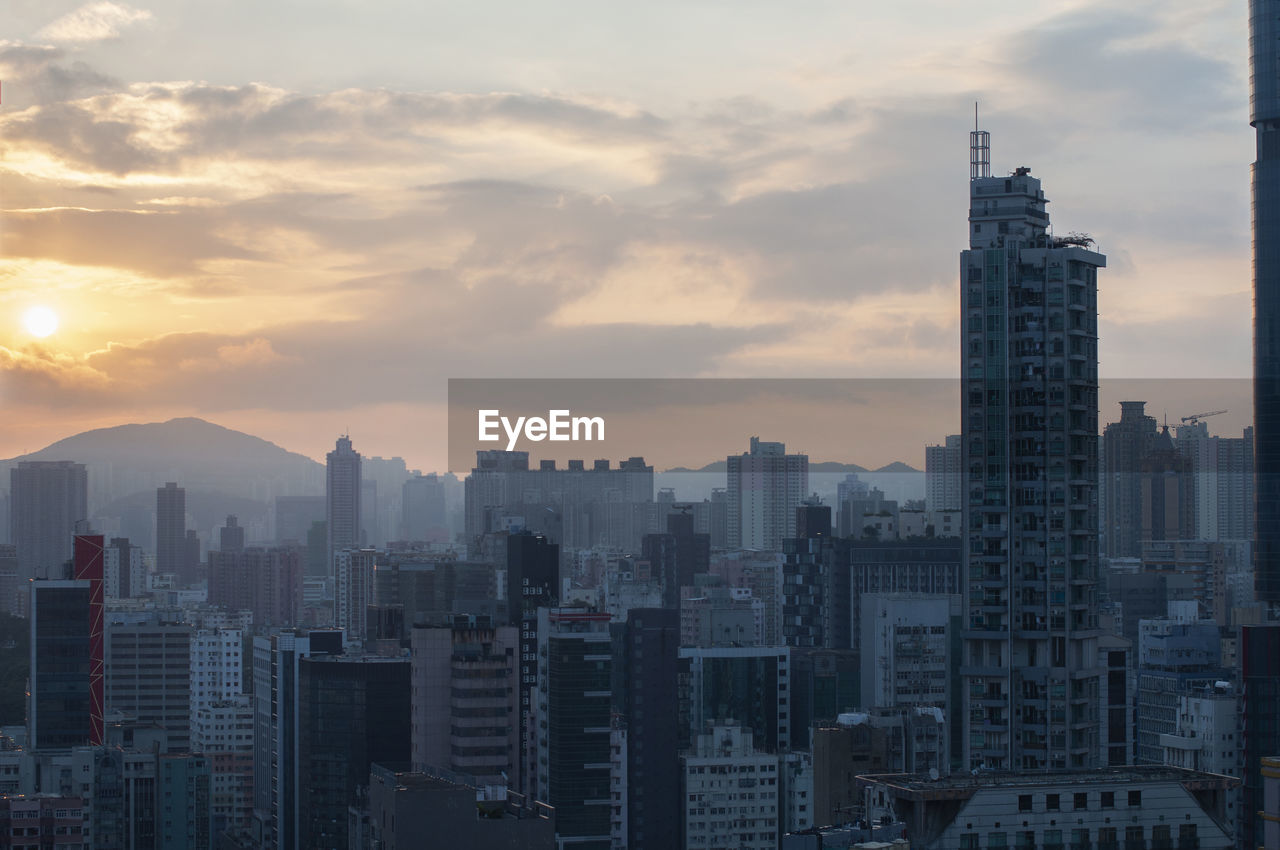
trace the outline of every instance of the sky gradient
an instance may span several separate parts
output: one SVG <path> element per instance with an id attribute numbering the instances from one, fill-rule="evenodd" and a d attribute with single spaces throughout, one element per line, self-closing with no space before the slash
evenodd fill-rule
<path id="1" fill-rule="evenodd" d="M 1056 233 L 1090 232 L 1110 261 L 1100 279 L 1100 366 L 1104 377 L 1248 377 L 1251 367 L 1247 18 L 1241 3 L 825 3 L 440 3 L 338 0 L 88 2 L 9 0 L 0 48 L 0 405 L 0 458 L 27 452 L 86 428 L 194 414 L 319 458 L 345 430 L 364 454 L 401 456 L 422 469 L 443 468 L 447 377 L 952 377 L 958 374 L 958 253 L 966 244 L 968 134 L 978 99 L 996 174 L 1027 164 L 1043 181 Z M 34 305 L 53 309 L 61 326 L 40 340 L 21 321 Z M 852 458 L 867 466 L 922 457 L 889 456 L 870 444 Z"/>

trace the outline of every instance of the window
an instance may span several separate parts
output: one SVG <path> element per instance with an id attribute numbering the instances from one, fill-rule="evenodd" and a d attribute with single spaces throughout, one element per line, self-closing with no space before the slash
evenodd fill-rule
<path id="1" fill-rule="evenodd" d="M 1046 794 L 1046 809 L 1049 811 L 1060 811 L 1060 795 L 1056 794 Z"/>
<path id="2" fill-rule="evenodd" d="M 1114 792 L 1108 791 L 1103 791 L 1100 796 L 1100 804 L 1102 809 L 1110 809 L 1115 807 L 1115 796 Z"/>
<path id="3" fill-rule="evenodd" d="M 1083 793 L 1075 793 L 1073 800 L 1073 808 L 1078 811 L 1082 811 L 1087 810 L 1088 802 L 1088 796 L 1087 791 Z"/>
<path id="4" fill-rule="evenodd" d="M 1018 801 L 1019 805 L 1019 812 L 1028 812 L 1032 811 L 1032 795 L 1019 795 Z"/>
<path id="5" fill-rule="evenodd" d="M 1128 791 L 1128 807 L 1140 807 L 1142 803 L 1141 799 L 1142 795 L 1140 790 Z"/>

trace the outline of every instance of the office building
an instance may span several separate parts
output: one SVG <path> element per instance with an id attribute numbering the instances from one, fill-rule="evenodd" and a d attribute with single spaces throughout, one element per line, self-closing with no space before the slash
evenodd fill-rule
<path id="1" fill-rule="evenodd" d="M 202 755 L 183 754 L 179 755 L 162 755 L 157 759 L 156 846 L 168 850 L 209 850 L 213 845 L 213 824 L 211 811 L 211 776 L 209 759 Z"/>
<path id="2" fill-rule="evenodd" d="M 875 593 L 912 593 L 958 595 L 962 593 L 961 570 L 963 537 L 933 539 L 929 541 L 847 541 L 846 546 L 849 580 L 849 647 L 861 638 L 861 600 L 864 595 Z"/>
<path id="3" fill-rule="evenodd" d="M 16 548 L 19 575 L 24 579 L 36 577 L 62 578 L 61 569 L 72 557 L 72 542 L 77 522 L 88 518 L 87 501 L 87 473 L 84 465 L 70 461 L 23 461 L 10 471 L 10 539 Z"/>
<path id="4" fill-rule="evenodd" d="M 190 678 L 192 628 L 185 624 L 153 622 L 139 625 L 111 624 L 106 627 L 106 707 L 108 711 L 125 713 L 140 724 L 152 724 L 162 727 L 167 733 L 168 753 L 190 752 L 191 698 Z"/>
<path id="5" fill-rule="evenodd" d="M 751 437 L 749 452 L 727 457 L 727 475 L 728 547 L 735 548 L 780 551 L 783 539 L 795 537 L 795 510 L 808 494 L 808 456 L 801 454 L 786 455 L 784 443 L 762 441 L 757 437 Z"/>
<path id="6" fill-rule="evenodd" d="M 299 671 L 301 660 L 314 653 L 341 654 L 343 647 L 342 632 L 338 630 L 310 630 L 297 633 L 283 633 L 253 638 L 253 698 L 254 712 L 253 735 L 253 770 L 254 774 L 253 831 L 260 845 L 271 850 L 299 850 L 310 846 L 300 833 L 300 798 L 307 775 L 301 771 L 299 756 L 300 724 L 300 698 Z"/>
<path id="7" fill-rule="evenodd" d="M 30 694 L 27 717 L 27 745 L 34 750 L 54 750 L 104 743 L 104 727 L 103 540 L 102 535 L 74 535 L 73 579 L 31 581 L 31 633 Z"/>
<path id="8" fill-rule="evenodd" d="M 359 548 L 364 542 L 361 536 L 362 528 L 362 468 L 361 455 L 353 449 L 350 437 L 345 435 L 337 440 L 335 449 L 326 454 L 326 560 L 327 570 L 332 571 L 335 553 L 346 549 Z"/>
<path id="9" fill-rule="evenodd" d="M 228 552 L 210 551 L 209 556 L 209 603 L 232 612 L 247 610 L 252 611 L 254 625 L 266 627 L 289 627 L 298 623 L 303 605 L 302 561 L 300 551 L 291 547 L 250 547 L 238 551 Z"/>
<path id="10" fill-rule="evenodd" d="M 1243 737 L 1243 782 L 1239 825 L 1240 847 L 1251 848 L 1259 846 L 1267 824 L 1259 812 L 1276 808 L 1271 801 L 1264 798 L 1263 760 L 1280 753 L 1280 725 L 1277 721 L 1277 712 L 1280 705 L 1280 666 L 1275 662 L 1280 656 L 1280 624 L 1267 623 L 1241 626 L 1239 651 Z"/>
<path id="11" fill-rule="evenodd" d="M 789 706 L 791 690 L 791 652 L 789 647 L 682 647 L 679 652 L 682 681 L 681 700 L 680 716 L 688 719 L 688 726 L 680 731 L 683 747 L 691 746 L 697 735 L 706 732 L 713 724 L 733 722 L 751 730 L 755 747 L 767 752 L 776 753 L 791 749 L 791 715 Z"/>
<path id="12" fill-rule="evenodd" d="M 832 596 L 832 565 L 831 516 L 830 507 L 815 504 L 801 505 L 795 509 L 797 534 L 782 541 L 782 550 L 784 555 L 782 629 L 783 641 L 789 646 L 806 648 L 834 646 L 836 641 L 829 639 L 830 620 L 829 601 Z"/>
<path id="13" fill-rule="evenodd" d="M 671 814 L 681 808 L 679 758 L 680 723 L 674 706 L 678 705 L 679 622 L 677 612 L 666 608 L 630 609 L 615 648 L 613 699 L 624 730 L 621 772 L 626 776 L 621 803 L 625 808 L 625 843 L 629 850 L 644 850 L 679 846 L 680 830 Z"/>
<path id="14" fill-rule="evenodd" d="M 966 472 L 965 644 L 963 661 L 966 768 L 1032 771 L 1096 767 L 1101 759 L 1098 724 L 1100 685 L 1097 667 L 1097 426 L 1097 272 L 1107 262 L 1087 237 L 1052 237 L 1041 182 L 1022 167 L 1007 177 L 989 177 L 989 135 L 976 129 L 971 136 L 970 247 L 961 256 L 964 467 Z"/>
<path id="15" fill-rule="evenodd" d="M 372 764 L 407 764 L 410 757 L 410 661 L 404 657 L 347 656 L 312 653 L 299 661 L 298 765 L 302 782 L 299 788 L 299 846 L 314 850 L 346 850 L 349 845 L 347 812 L 359 789 L 367 786 Z"/>
<path id="16" fill-rule="evenodd" d="M 539 608 L 538 627 L 535 752 L 536 798 L 555 808 L 557 842 L 587 850 L 607 850 L 610 846 L 611 729 L 612 717 L 612 650 L 607 615 L 568 608 Z"/>
<path id="17" fill-rule="evenodd" d="M 1277 0 L 1250 0 L 1251 125 L 1256 129 L 1257 146 L 1252 175 L 1253 207 L 1255 487 L 1255 555 L 1257 592 L 1259 601 L 1280 602 L 1280 44 L 1277 40 Z"/>
<path id="18" fill-rule="evenodd" d="M 1165 754 L 1161 736 L 1177 731 L 1181 698 L 1214 686 L 1217 682 L 1226 680 L 1231 674 L 1221 665 L 1221 645 L 1218 626 L 1212 623 L 1179 623 L 1164 621 L 1150 624 L 1150 630 L 1141 635 L 1137 676 L 1136 728 L 1137 764 L 1164 764 Z"/>
<path id="19" fill-rule="evenodd" d="M 953 607 L 958 607 L 958 597 L 942 595 L 900 593 L 896 594 L 867 594 L 862 597 L 861 636 L 860 647 L 863 655 L 861 693 L 863 706 L 867 708 L 933 706 L 947 712 L 952 711 L 950 673 L 952 662 L 949 629 Z"/>

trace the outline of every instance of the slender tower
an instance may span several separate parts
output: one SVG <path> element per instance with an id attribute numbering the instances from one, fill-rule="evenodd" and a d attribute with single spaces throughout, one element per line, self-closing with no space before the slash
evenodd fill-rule
<path id="1" fill-rule="evenodd" d="M 971 137 L 969 248 L 961 253 L 963 506 L 965 535 L 965 631 L 962 663 L 965 768 L 1023 772 L 1101 767 L 1096 591 L 1098 522 L 1097 501 L 1097 272 L 1107 262 L 1087 237 L 1054 238 L 1048 231 L 1047 198 L 1028 167 L 1003 177 L 990 176 L 989 134 L 976 128 Z"/>
<path id="2" fill-rule="evenodd" d="M 1251 123 L 1256 131 L 1256 159 L 1252 171 L 1254 310 L 1255 495 L 1255 582 L 1258 600 L 1280 603 L 1280 0 L 1251 0 Z"/>

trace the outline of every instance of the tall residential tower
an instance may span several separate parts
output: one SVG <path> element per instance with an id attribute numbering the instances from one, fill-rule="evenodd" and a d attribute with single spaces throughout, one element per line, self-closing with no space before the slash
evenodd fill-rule
<path id="1" fill-rule="evenodd" d="M 963 444 L 965 479 L 965 627 L 962 665 L 965 729 L 965 767 L 1017 771 L 1097 767 L 1100 763 L 1099 672 L 1096 668 L 1098 634 L 1095 595 L 1098 525 L 1097 498 L 1097 270 L 1106 264 L 1087 237 L 1052 237 L 1041 182 L 1022 167 L 1005 177 L 990 177 L 988 133 L 975 130 L 971 136 L 970 249 L 961 253 Z"/>
<path id="2" fill-rule="evenodd" d="M 362 456 L 354 450 L 349 436 L 345 435 L 338 439 L 334 450 L 326 455 L 327 474 L 326 479 L 326 509 L 327 539 L 326 570 L 331 576 L 334 568 L 334 554 L 342 550 L 360 548 L 361 542 L 362 518 L 361 514 Z"/>

